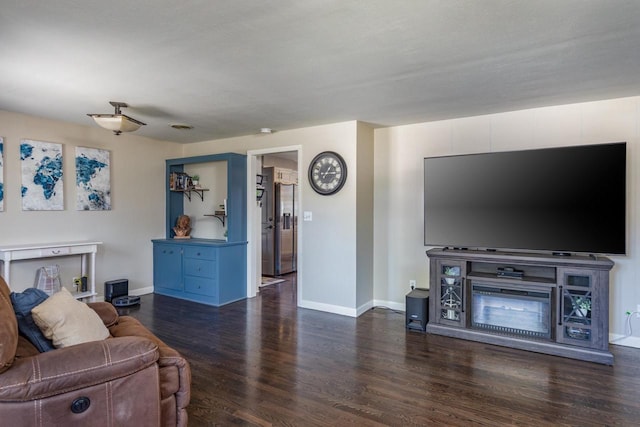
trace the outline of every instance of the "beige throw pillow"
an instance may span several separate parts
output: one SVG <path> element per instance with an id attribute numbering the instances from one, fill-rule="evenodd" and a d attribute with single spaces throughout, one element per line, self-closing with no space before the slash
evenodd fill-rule
<path id="1" fill-rule="evenodd" d="M 67 289 L 63 288 L 42 303 L 32 309 L 31 313 L 35 322 L 41 330 L 44 336 L 51 340 L 56 348 L 60 348 L 91 341 L 104 340 L 110 335 L 108 330 L 98 315 L 85 304 L 75 299 Z"/>

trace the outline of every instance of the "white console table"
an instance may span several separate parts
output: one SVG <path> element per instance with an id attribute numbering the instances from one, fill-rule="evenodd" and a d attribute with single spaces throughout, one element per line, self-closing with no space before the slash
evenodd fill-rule
<path id="1" fill-rule="evenodd" d="M 97 251 L 97 247 L 103 242 L 91 241 L 76 241 L 74 242 L 67 242 L 36 244 L 29 244 L 6 246 L 0 246 L 0 259 L 3 263 L 3 267 L 2 274 L 6 282 L 11 286 L 10 275 L 10 270 L 11 262 L 20 260 L 48 258 L 64 256 L 81 256 L 81 275 L 87 277 L 87 292 L 75 292 L 74 295 L 77 299 L 91 297 L 97 295 L 95 285 L 95 258 Z"/>

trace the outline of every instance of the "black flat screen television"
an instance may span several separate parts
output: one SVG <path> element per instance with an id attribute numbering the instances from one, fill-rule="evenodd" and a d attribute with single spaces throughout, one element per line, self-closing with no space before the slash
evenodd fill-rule
<path id="1" fill-rule="evenodd" d="M 441 246 L 466 249 L 524 250 L 569 253 L 610 254 L 626 254 L 626 143 L 614 143 L 517 151 L 424 158 L 424 241 L 426 246 Z"/>

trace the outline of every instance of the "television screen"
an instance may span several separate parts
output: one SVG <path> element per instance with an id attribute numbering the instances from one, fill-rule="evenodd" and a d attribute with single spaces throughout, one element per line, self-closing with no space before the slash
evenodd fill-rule
<path id="1" fill-rule="evenodd" d="M 626 142 L 532 150 L 424 158 L 424 245 L 486 249 L 504 249 L 603 254 L 624 254 L 626 249 Z"/>

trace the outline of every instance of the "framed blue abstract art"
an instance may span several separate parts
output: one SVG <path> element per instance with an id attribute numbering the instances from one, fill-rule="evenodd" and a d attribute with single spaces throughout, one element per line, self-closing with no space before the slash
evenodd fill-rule
<path id="1" fill-rule="evenodd" d="M 28 140 L 21 140 L 20 151 L 22 178 L 21 194 L 22 198 L 22 209 L 26 211 L 49 210 L 64 210 L 63 183 L 63 165 L 62 144 Z"/>
<path id="2" fill-rule="evenodd" d="M 76 181 L 77 199 L 76 206 L 77 210 L 111 210 L 110 159 L 110 151 L 92 148 L 76 147 L 76 155 L 75 159 L 76 169 Z"/>

